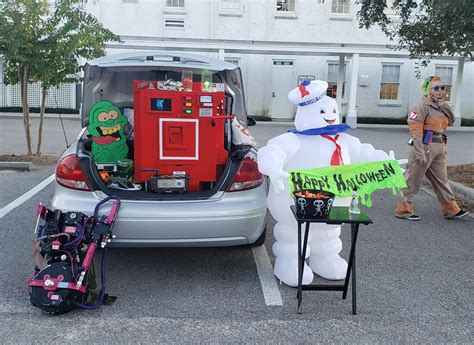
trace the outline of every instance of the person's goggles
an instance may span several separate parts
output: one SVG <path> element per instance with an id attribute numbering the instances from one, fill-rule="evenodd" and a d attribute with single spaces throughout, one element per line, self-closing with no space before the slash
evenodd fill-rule
<path id="1" fill-rule="evenodd" d="M 445 86 L 443 85 L 441 86 L 436 86 L 432 87 L 433 90 L 438 91 L 443 91 L 445 90 Z"/>

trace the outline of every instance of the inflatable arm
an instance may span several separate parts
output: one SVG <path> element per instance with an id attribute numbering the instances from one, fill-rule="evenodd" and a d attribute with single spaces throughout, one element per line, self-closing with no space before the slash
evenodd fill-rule
<path id="1" fill-rule="evenodd" d="M 276 193 L 283 191 L 285 187 L 284 183 L 289 175 L 283 169 L 284 165 L 296 154 L 301 144 L 300 140 L 294 133 L 286 133 L 268 141 L 267 145 L 261 148 L 258 152 L 257 158 L 259 170 L 262 174 L 269 176 L 272 185 Z"/>

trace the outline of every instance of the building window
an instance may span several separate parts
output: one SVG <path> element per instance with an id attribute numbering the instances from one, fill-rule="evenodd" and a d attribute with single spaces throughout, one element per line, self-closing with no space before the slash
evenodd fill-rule
<path id="1" fill-rule="evenodd" d="M 451 92 L 452 88 L 453 76 L 453 68 L 451 67 L 436 67 L 435 70 L 435 75 L 439 76 L 445 86 L 444 97 L 443 95 L 444 101 L 450 101 Z"/>
<path id="2" fill-rule="evenodd" d="M 337 97 L 337 81 L 339 64 L 337 63 L 329 63 L 328 66 L 328 75 L 327 79 L 328 83 L 328 88 L 326 94 L 326 95 L 330 97 L 335 98 Z M 346 72 L 346 65 L 344 64 L 343 80 L 342 89 L 342 97 L 343 99 L 345 94 L 346 78 L 345 76 Z"/>
<path id="3" fill-rule="evenodd" d="M 185 24 L 184 19 L 169 18 L 165 18 L 164 23 L 165 28 L 178 29 L 183 29 L 185 28 Z"/>
<path id="4" fill-rule="evenodd" d="M 350 4 L 350 0 L 332 0 L 332 4 L 331 11 L 332 13 L 343 14 L 349 14 Z"/>
<path id="5" fill-rule="evenodd" d="M 293 61 L 287 60 L 274 60 L 273 63 L 273 65 L 278 66 L 293 66 Z"/>
<path id="6" fill-rule="evenodd" d="M 277 11 L 288 12 L 294 12 L 295 10 L 295 0 L 277 0 L 276 7 Z"/>
<path id="7" fill-rule="evenodd" d="M 241 1 L 239 0 L 221 0 L 221 10 L 230 11 L 240 11 L 241 7 Z"/>
<path id="8" fill-rule="evenodd" d="M 235 58 L 229 57 L 230 58 L 225 58 L 224 61 L 235 65 L 238 66 L 239 64 L 239 60 L 240 60 L 239 58 Z"/>
<path id="9" fill-rule="evenodd" d="M 173 8 L 184 8 L 184 0 L 166 0 L 166 7 Z"/>
<path id="10" fill-rule="evenodd" d="M 382 69 L 382 76 L 380 94 L 380 100 L 397 100 L 398 98 L 399 83 L 400 77 L 400 65 L 383 64 Z"/>

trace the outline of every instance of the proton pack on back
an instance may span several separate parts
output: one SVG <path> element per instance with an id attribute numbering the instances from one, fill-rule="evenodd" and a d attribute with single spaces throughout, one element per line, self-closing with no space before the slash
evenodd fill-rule
<path id="1" fill-rule="evenodd" d="M 94 309 L 103 304 L 105 295 L 105 262 L 107 250 L 106 246 L 115 236 L 111 233 L 120 205 L 120 199 L 112 196 L 100 201 L 95 208 L 93 218 L 79 212 L 62 212 L 58 210 L 52 211 L 40 203 L 37 209 L 38 217 L 35 229 L 36 238 L 33 245 L 33 258 L 36 266 L 34 275 L 28 281 L 30 300 L 33 305 L 50 314 L 60 314 L 68 312 L 75 307 L 87 309 Z M 95 276 L 92 263 L 93 256 L 98 245 L 103 249 L 101 268 L 101 279 L 102 287 L 96 303 L 92 304 L 84 304 L 93 295 L 91 290 L 95 283 Z M 108 215 L 99 217 L 99 208 L 109 200 L 114 200 Z M 39 227 L 41 218 L 45 223 Z"/>

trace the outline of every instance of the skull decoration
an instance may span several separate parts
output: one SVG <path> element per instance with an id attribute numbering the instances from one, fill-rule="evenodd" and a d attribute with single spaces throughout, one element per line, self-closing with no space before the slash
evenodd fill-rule
<path id="1" fill-rule="evenodd" d="M 298 204 L 300 208 L 301 214 L 305 214 L 305 207 L 307 203 L 306 199 L 302 198 L 298 198 L 297 200 L 297 204 Z"/>
<path id="2" fill-rule="evenodd" d="M 324 204 L 324 201 L 322 200 L 315 200 L 313 203 L 313 205 L 316 207 L 314 215 L 316 216 L 318 214 L 323 215 L 322 208 Z"/>
<path id="3" fill-rule="evenodd" d="M 327 210 L 329 211 L 331 208 L 333 203 L 333 199 L 331 198 L 330 198 L 327 203 Z"/>

